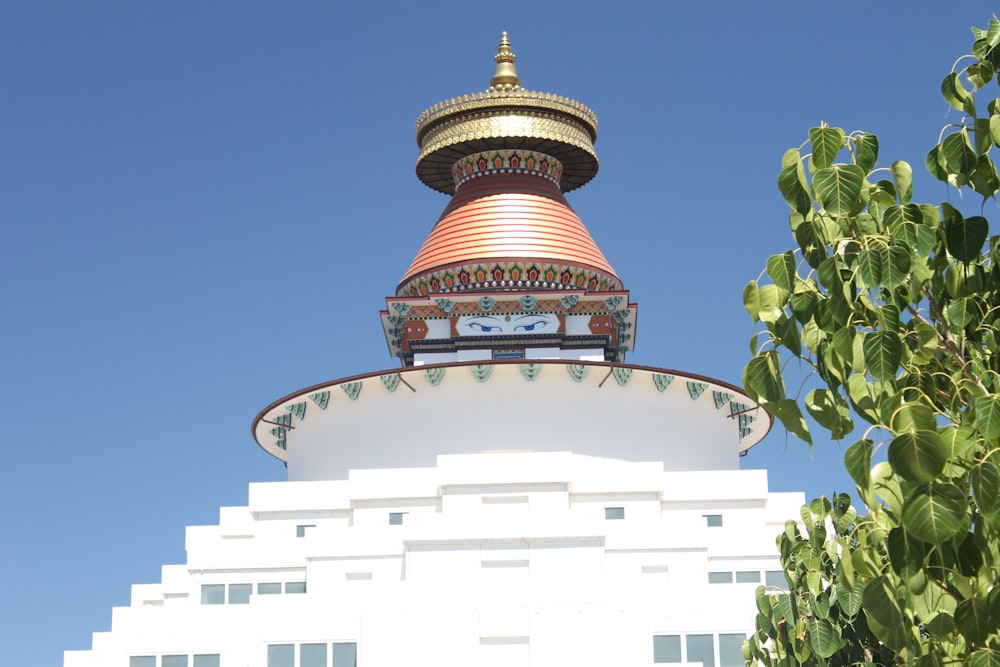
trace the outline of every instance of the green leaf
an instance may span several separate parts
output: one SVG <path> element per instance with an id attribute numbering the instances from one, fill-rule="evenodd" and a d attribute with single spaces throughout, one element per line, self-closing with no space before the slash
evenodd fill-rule
<path id="1" fill-rule="evenodd" d="M 815 312 L 817 304 L 819 300 L 819 295 L 815 292 L 810 290 L 792 294 L 789 299 L 789 306 L 796 320 L 803 324 L 811 320 Z"/>
<path id="2" fill-rule="evenodd" d="M 944 160 L 940 146 L 934 146 L 928 153 L 925 158 L 925 165 L 927 169 L 933 176 L 939 180 L 946 182 L 948 181 L 948 173 L 944 165 Z"/>
<path id="3" fill-rule="evenodd" d="M 993 196 L 1000 188 L 1000 178 L 995 165 L 988 155 L 980 155 L 976 166 L 970 177 L 970 183 L 974 190 L 985 198 Z"/>
<path id="4" fill-rule="evenodd" d="M 784 315 L 784 306 L 787 301 L 788 295 L 787 291 L 775 285 L 766 285 L 758 287 L 756 281 L 751 281 L 744 290 L 743 295 L 745 309 L 755 321 L 776 322 Z"/>
<path id="5" fill-rule="evenodd" d="M 882 282 L 882 268 L 887 260 L 887 251 L 881 247 L 875 247 L 870 249 L 862 251 L 858 257 L 858 267 L 861 278 L 865 285 L 870 288 L 875 288 Z"/>
<path id="6" fill-rule="evenodd" d="M 766 408 L 779 419 L 789 432 L 811 445 L 812 439 L 807 426 L 797 402 L 791 399 L 784 399 L 775 403 L 766 405 Z"/>
<path id="7" fill-rule="evenodd" d="M 990 116 L 989 121 L 989 133 L 992 141 L 995 146 L 1000 146 L 1000 115 L 995 114 Z"/>
<path id="8" fill-rule="evenodd" d="M 853 619 L 861 608 L 863 596 L 863 592 L 865 588 L 865 582 L 860 579 L 856 579 L 853 584 L 849 584 L 838 577 L 834 584 L 836 595 L 836 601 L 849 618 Z M 850 558 L 845 560 L 849 562 Z"/>
<path id="9" fill-rule="evenodd" d="M 839 629 L 829 620 L 825 618 L 807 617 L 805 621 L 810 645 L 815 654 L 822 659 L 830 658 L 841 646 Z"/>
<path id="10" fill-rule="evenodd" d="M 795 152 L 795 162 L 783 168 L 779 174 L 778 181 L 778 188 L 785 200 L 794 211 L 804 215 L 812 209 L 812 203 L 808 189 L 808 183 L 802 162 L 797 150 L 793 149 L 787 154 Z"/>
<path id="11" fill-rule="evenodd" d="M 1000 467 L 991 457 L 977 464 L 973 469 L 970 475 L 971 488 L 976 505 L 980 513 L 994 527 L 1000 526 Z"/>
<path id="12" fill-rule="evenodd" d="M 894 161 L 891 166 L 891 171 L 896 189 L 901 203 L 906 204 L 910 203 L 912 196 L 912 168 L 906 161 Z"/>
<path id="13" fill-rule="evenodd" d="M 866 172 L 872 171 L 877 161 L 878 151 L 878 139 L 875 134 L 864 133 L 854 138 L 854 143 L 856 158 L 856 164 Z"/>
<path id="14" fill-rule="evenodd" d="M 766 263 L 767 272 L 774 284 L 785 290 L 791 292 L 795 285 L 796 271 L 794 255 L 792 251 L 788 251 L 782 254 L 769 257 Z"/>
<path id="15" fill-rule="evenodd" d="M 812 153 L 812 165 L 815 170 L 826 168 L 831 166 L 840 150 L 844 146 L 845 134 L 840 128 L 819 127 L 808 130 Z"/>
<path id="16" fill-rule="evenodd" d="M 865 332 L 863 340 L 863 349 L 864 357 L 869 372 L 874 379 L 885 381 L 893 379 L 898 371 L 902 355 L 902 343 L 896 332 L 886 331 Z"/>
<path id="17" fill-rule="evenodd" d="M 767 403 L 777 403 L 785 398 L 785 388 L 781 372 L 779 355 L 776 351 L 772 350 L 756 357 L 749 362 L 744 370 L 743 377 L 744 386 L 755 401 Z"/>
<path id="18" fill-rule="evenodd" d="M 870 507 L 874 502 L 874 495 L 871 489 L 871 459 L 873 448 L 873 441 L 869 439 L 862 439 L 848 447 L 844 456 L 845 467 L 858 488 L 859 494 L 866 505 Z"/>
<path id="19" fill-rule="evenodd" d="M 890 289 L 894 289 L 905 283 L 911 267 L 911 259 L 910 252 L 904 247 L 894 244 L 888 248 L 887 252 L 881 256 L 883 263 L 881 271 L 882 281 L 884 286 Z"/>
<path id="20" fill-rule="evenodd" d="M 939 339 L 936 328 L 931 325 L 923 323 L 919 323 L 915 325 L 913 330 L 916 335 L 917 341 L 917 346 L 914 352 L 915 358 L 915 363 L 925 363 L 933 359 L 936 355 Z"/>
<path id="21" fill-rule="evenodd" d="M 831 437 L 835 440 L 839 440 L 852 431 L 854 426 L 847 403 L 839 393 L 826 389 L 815 389 L 808 393 L 805 400 L 806 407 L 811 416 L 823 427 L 830 431 Z"/>
<path id="22" fill-rule="evenodd" d="M 920 430 L 901 433 L 891 441 L 888 453 L 888 459 L 894 470 L 907 481 L 918 483 L 932 481 L 943 469 L 947 461 L 948 449 L 944 441 L 935 430 Z"/>
<path id="23" fill-rule="evenodd" d="M 969 263 L 979 258 L 989 231 L 988 221 L 984 217 L 976 216 L 964 219 L 959 215 L 953 215 L 945 219 L 945 238 L 948 252 L 957 260 L 965 263 Z"/>
<path id="24" fill-rule="evenodd" d="M 974 400 L 975 416 L 975 424 L 983 436 L 988 439 L 992 439 L 1000 437 L 1000 395 L 994 394 L 983 397 L 979 397 Z"/>
<path id="25" fill-rule="evenodd" d="M 941 90 L 945 100 L 955 108 L 971 116 L 976 116 L 974 103 L 971 95 L 964 87 L 960 81 L 957 73 L 952 72 L 947 75 L 942 83 Z"/>
<path id="26" fill-rule="evenodd" d="M 968 662 L 968 667 L 1000 667 L 1000 651 L 988 648 L 983 648 L 973 652 L 969 657 Z"/>
<path id="27" fill-rule="evenodd" d="M 936 417 L 933 410 L 925 404 L 916 402 L 907 402 L 900 405 L 891 416 L 890 427 L 896 435 L 905 432 L 928 431 L 934 431 L 937 427 Z"/>
<path id="28" fill-rule="evenodd" d="M 815 174 L 813 181 L 813 189 L 817 200 L 825 210 L 833 215 L 847 215 L 851 213 L 860 198 L 862 186 L 865 180 L 865 171 L 856 165 L 838 165 L 819 169 Z"/>
<path id="29" fill-rule="evenodd" d="M 916 538 L 932 544 L 938 545 L 955 536 L 965 527 L 963 521 L 967 505 L 965 493 L 955 484 L 944 482 L 928 482 L 913 488 L 907 496 L 903 507 L 902 520 L 904 528 Z"/>
<path id="30" fill-rule="evenodd" d="M 857 414 L 871 424 L 877 424 L 881 421 L 878 408 L 878 403 L 881 393 L 876 383 L 868 382 L 862 374 L 850 376 L 846 384 L 846 388 L 849 400 Z M 857 340 L 864 340 L 860 336 Z"/>
<path id="31" fill-rule="evenodd" d="M 990 612 L 988 602 L 981 598 L 973 598 L 959 602 L 955 612 L 954 618 L 957 629 L 971 644 L 982 644 L 993 628 L 993 623 L 990 617 Z"/>
<path id="32" fill-rule="evenodd" d="M 886 576 L 879 576 L 868 583 L 863 594 L 863 609 L 877 622 L 886 628 L 899 627 L 905 620 L 897 602 L 895 592 L 891 582 Z"/>
<path id="33" fill-rule="evenodd" d="M 944 158 L 946 167 L 950 173 L 968 175 L 975 169 L 978 159 L 964 132 L 956 132 L 945 137 L 941 144 L 941 153 Z"/>

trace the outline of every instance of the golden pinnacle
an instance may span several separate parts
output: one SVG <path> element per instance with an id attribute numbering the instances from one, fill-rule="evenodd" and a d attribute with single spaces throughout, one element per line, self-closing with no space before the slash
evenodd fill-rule
<path id="1" fill-rule="evenodd" d="M 520 85 L 520 80 L 517 74 L 515 64 L 516 57 L 512 52 L 509 40 L 506 32 L 504 31 L 501 36 L 497 53 L 494 58 L 497 63 L 495 73 L 490 83 L 492 87 L 505 86 L 515 87 Z"/>

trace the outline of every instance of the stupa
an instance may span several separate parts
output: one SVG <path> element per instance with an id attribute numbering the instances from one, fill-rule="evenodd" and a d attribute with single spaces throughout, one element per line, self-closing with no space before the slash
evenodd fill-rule
<path id="1" fill-rule="evenodd" d="M 261 448 L 287 465 L 288 482 L 251 484 L 248 506 L 221 508 L 219 525 L 188 528 L 186 564 L 164 566 L 161 583 L 134 586 L 131 606 L 114 610 L 111 632 L 95 634 L 92 650 L 66 652 L 66 667 L 236 667 L 378 667 L 397 664 L 504 665 L 698 663 L 741 666 L 740 645 L 752 626 L 756 585 L 785 586 L 772 538 L 802 502 L 801 494 L 768 493 L 765 472 L 739 470 L 740 456 L 767 435 L 772 419 L 738 387 L 700 375 L 626 363 L 635 342 L 638 306 L 564 195 L 597 175 L 597 117 L 574 99 L 522 88 L 506 32 L 495 56 L 496 69 L 487 90 L 437 103 L 417 118 L 417 177 L 451 199 L 381 311 L 382 330 L 398 367 L 318 384 L 272 402 L 253 419 L 252 434 Z"/>

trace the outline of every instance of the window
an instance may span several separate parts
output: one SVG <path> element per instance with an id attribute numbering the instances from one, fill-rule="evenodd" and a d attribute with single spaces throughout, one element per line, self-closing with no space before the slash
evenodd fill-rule
<path id="1" fill-rule="evenodd" d="M 306 582 L 285 582 L 285 594 L 302 594 L 306 592 Z"/>
<path id="2" fill-rule="evenodd" d="M 265 583 L 257 583 L 257 594 L 262 595 L 281 594 L 282 590 L 282 584 L 279 582 L 269 582 Z"/>
<path id="3" fill-rule="evenodd" d="M 782 589 L 788 589 L 788 584 L 783 571 L 765 571 L 765 585 L 769 588 L 774 587 Z"/>
<path id="4" fill-rule="evenodd" d="M 225 603 L 225 584 L 206 584 L 201 586 L 201 605 L 220 605 Z"/>
<path id="5" fill-rule="evenodd" d="M 735 583 L 760 583 L 760 571 L 737 571 L 735 574 Z"/>
<path id="6" fill-rule="evenodd" d="M 294 644 L 278 644 L 276 645 L 268 645 L 267 650 L 267 667 L 295 667 L 294 662 Z"/>
<path id="7" fill-rule="evenodd" d="M 204 654 L 202 655 L 195 655 L 193 658 L 193 667 L 220 667 L 220 654 Z"/>
<path id="8" fill-rule="evenodd" d="M 728 584 L 733 582 L 733 572 L 708 572 L 708 584 Z"/>
<path id="9" fill-rule="evenodd" d="M 686 635 L 686 662 L 701 662 L 704 667 L 715 667 L 714 644 L 714 636 L 710 634 L 702 635 Z"/>
<path id="10" fill-rule="evenodd" d="M 703 515 L 706 520 L 706 525 L 711 528 L 723 526 L 723 520 L 722 515 L 718 514 L 710 514 L 708 515 Z"/>
<path id="11" fill-rule="evenodd" d="M 605 520 L 621 520 L 625 518 L 625 507 L 605 507 Z"/>
<path id="12" fill-rule="evenodd" d="M 300 538 L 305 536 L 307 529 L 315 527 L 315 524 L 305 524 L 301 525 L 296 525 L 296 537 Z"/>
<path id="13" fill-rule="evenodd" d="M 252 584 L 247 583 L 245 584 L 229 584 L 228 589 L 228 604 L 247 604 L 249 603 L 252 590 Z"/>
<path id="14" fill-rule="evenodd" d="M 653 637 L 653 645 L 654 663 L 681 663 L 681 639 L 679 635 L 659 635 Z"/>
<path id="15" fill-rule="evenodd" d="M 130 656 L 129 667 L 156 667 L 156 656 Z"/>
<path id="16" fill-rule="evenodd" d="M 299 667 L 327 667 L 327 644 L 322 643 L 318 644 L 302 644 L 299 648 L 300 656 L 299 663 Z"/>
<path id="17" fill-rule="evenodd" d="M 188 655 L 163 655 L 161 661 L 161 667 L 188 667 Z"/>
<path id="18" fill-rule="evenodd" d="M 403 525 L 403 520 L 404 512 L 389 512 L 389 525 Z"/>
<path id="19" fill-rule="evenodd" d="M 720 667 L 744 667 L 746 663 L 743 658 L 742 651 L 742 646 L 746 638 L 743 634 L 719 634 L 719 661 Z"/>
<path id="20" fill-rule="evenodd" d="M 348 643 L 334 643 L 332 654 L 332 667 L 357 667 L 357 644 L 353 642 Z"/>

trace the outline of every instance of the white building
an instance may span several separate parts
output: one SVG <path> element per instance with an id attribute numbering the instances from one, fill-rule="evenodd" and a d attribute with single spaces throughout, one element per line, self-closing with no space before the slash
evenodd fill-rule
<path id="1" fill-rule="evenodd" d="M 404 367 L 330 382 L 282 398 L 261 411 L 252 427 L 258 444 L 288 466 L 289 482 L 250 485 L 248 506 L 221 509 L 219 525 L 188 528 L 186 564 L 164 566 L 161 583 L 133 586 L 131 606 L 113 609 L 111 632 L 95 634 L 91 650 L 66 652 L 65 667 L 385 667 L 392 665 L 650 665 L 659 663 L 741 666 L 740 644 L 752 627 L 757 585 L 784 586 L 773 538 L 802 502 L 801 494 L 769 494 L 764 471 L 739 471 L 739 456 L 766 435 L 772 420 L 736 387 L 697 375 L 624 363 L 634 341 L 637 307 L 563 195 L 596 175 L 596 116 L 577 101 L 521 89 L 505 34 L 489 90 L 435 105 L 418 119 L 419 178 L 453 197 L 381 315 L 389 348 Z"/>

